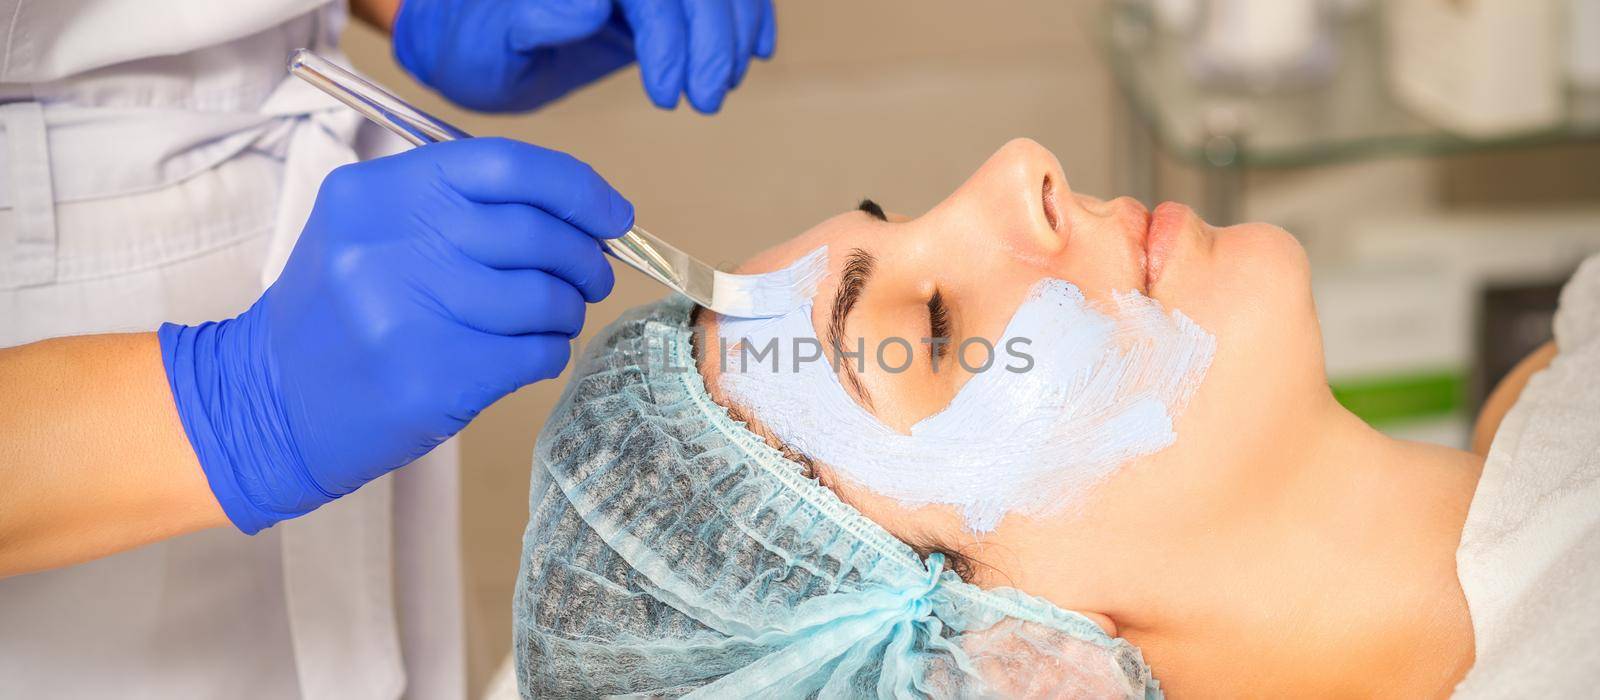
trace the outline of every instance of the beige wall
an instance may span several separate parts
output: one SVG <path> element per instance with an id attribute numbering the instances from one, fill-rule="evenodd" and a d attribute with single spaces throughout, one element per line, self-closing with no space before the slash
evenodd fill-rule
<path id="1" fill-rule="evenodd" d="M 771 63 L 757 65 L 715 118 L 652 108 L 631 69 L 532 116 L 488 117 L 455 111 L 411 82 L 395 66 L 381 37 L 356 27 L 346 38 L 345 48 L 359 69 L 476 135 L 507 135 L 570 152 L 589 162 L 636 203 L 640 225 L 712 262 L 736 262 L 870 196 L 891 209 L 914 214 L 934 205 L 1006 139 L 1032 136 L 1058 153 L 1075 188 L 1099 194 L 1110 190 L 1110 84 L 1089 43 L 1087 2 L 922 0 L 918 2 L 851 2 L 844 0 L 802 0 L 780 4 L 778 54 Z M 510 604 L 525 518 L 530 455 L 538 428 L 562 387 L 559 380 L 527 388 L 486 411 L 465 433 L 463 479 L 471 657 L 477 679 L 510 648 Z M 662 290 L 620 266 L 617 293 L 590 311 L 590 334 L 625 309 L 658 297 Z"/>

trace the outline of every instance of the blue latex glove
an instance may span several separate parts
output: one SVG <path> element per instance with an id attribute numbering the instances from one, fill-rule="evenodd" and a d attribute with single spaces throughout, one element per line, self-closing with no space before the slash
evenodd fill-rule
<path id="1" fill-rule="evenodd" d="M 632 225 L 633 207 L 588 166 L 569 156 L 523 143 L 487 137 L 430 145 L 398 155 L 340 168 L 326 178 L 306 226 L 281 275 L 252 307 L 234 319 L 192 326 L 165 324 L 159 332 L 163 358 L 180 417 L 212 489 L 230 520 L 247 534 L 303 514 L 425 454 L 502 396 L 526 384 L 558 375 L 568 362 L 571 341 L 584 323 L 585 305 L 609 294 L 614 275 L 595 238 L 619 236 Z"/>
<path id="2" fill-rule="evenodd" d="M 769 58 L 775 49 L 775 20 L 772 0 L 596 0 L 403 0 L 392 29 L 396 58 L 414 76 L 461 106 L 483 111 L 522 111 L 535 109 L 638 59 L 645 89 L 653 102 L 664 109 L 673 109 L 682 93 L 699 112 L 716 113 L 728 92 L 742 81 L 752 56 Z"/>

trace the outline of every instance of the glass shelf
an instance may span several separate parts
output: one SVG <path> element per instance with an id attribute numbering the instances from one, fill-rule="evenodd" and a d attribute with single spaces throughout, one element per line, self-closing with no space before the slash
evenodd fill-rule
<path id="1" fill-rule="evenodd" d="M 1220 89 L 1199 83 L 1190 68 L 1194 41 L 1159 30 L 1146 9 L 1125 1 L 1108 0 L 1097 23 L 1099 38 L 1116 81 L 1135 118 L 1146 127 L 1162 150 L 1190 164 L 1213 167 L 1294 167 L 1385 155 L 1433 155 L 1492 148 L 1600 140 L 1600 98 L 1570 96 L 1565 121 L 1548 128 L 1491 138 L 1473 138 L 1454 134 L 1413 114 L 1393 98 L 1384 75 L 1383 31 L 1373 11 L 1335 23 L 1338 67 L 1322 82 L 1267 92 Z"/>

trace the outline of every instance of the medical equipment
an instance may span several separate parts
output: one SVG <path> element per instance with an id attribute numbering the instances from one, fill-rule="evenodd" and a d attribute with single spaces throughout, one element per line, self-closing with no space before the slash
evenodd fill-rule
<path id="1" fill-rule="evenodd" d="M 531 482 L 530 514 L 514 606 L 514 638 L 521 691 L 531 697 L 938 697 L 1161 697 L 1138 647 L 1107 634 L 1086 617 L 1011 588 L 984 589 L 965 582 L 935 553 L 921 559 L 913 549 L 855 510 L 733 417 L 709 396 L 692 351 L 691 305 L 679 297 L 633 310 L 597 335 L 539 436 Z"/>
<path id="2" fill-rule="evenodd" d="M 599 241 L 606 251 L 654 280 L 723 315 L 748 318 L 780 316 L 809 301 L 819 281 L 826 273 L 826 257 L 806 257 L 785 269 L 759 275 L 742 275 L 719 271 L 635 225 L 623 236 Z M 292 53 L 287 66 L 290 72 L 415 145 L 469 138 L 468 134 L 416 108 L 397 97 L 305 48 Z"/>
<path id="3" fill-rule="evenodd" d="M 1479 2 L 1458 2 L 1454 0 L 1398 0 L 1381 4 L 1385 19 L 1388 80 L 1395 99 L 1420 116 L 1447 129 L 1470 137 L 1489 138 L 1559 125 L 1564 115 L 1560 9 L 1556 0 L 1490 0 Z"/>

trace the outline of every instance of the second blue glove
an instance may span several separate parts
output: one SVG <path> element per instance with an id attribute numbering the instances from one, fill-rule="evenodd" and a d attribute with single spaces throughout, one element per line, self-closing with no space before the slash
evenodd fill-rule
<path id="1" fill-rule="evenodd" d="M 699 112 L 717 112 L 728 92 L 742 81 L 752 57 L 769 58 L 775 50 L 776 28 L 772 0 L 418 0 L 404 0 L 394 22 L 393 39 L 397 60 L 414 76 L 461 106 L 483 111 L 525 111 L 539 107 L 637 60 L 646 91 L 656 105 L 671 110 L 684 93 Z"/>

